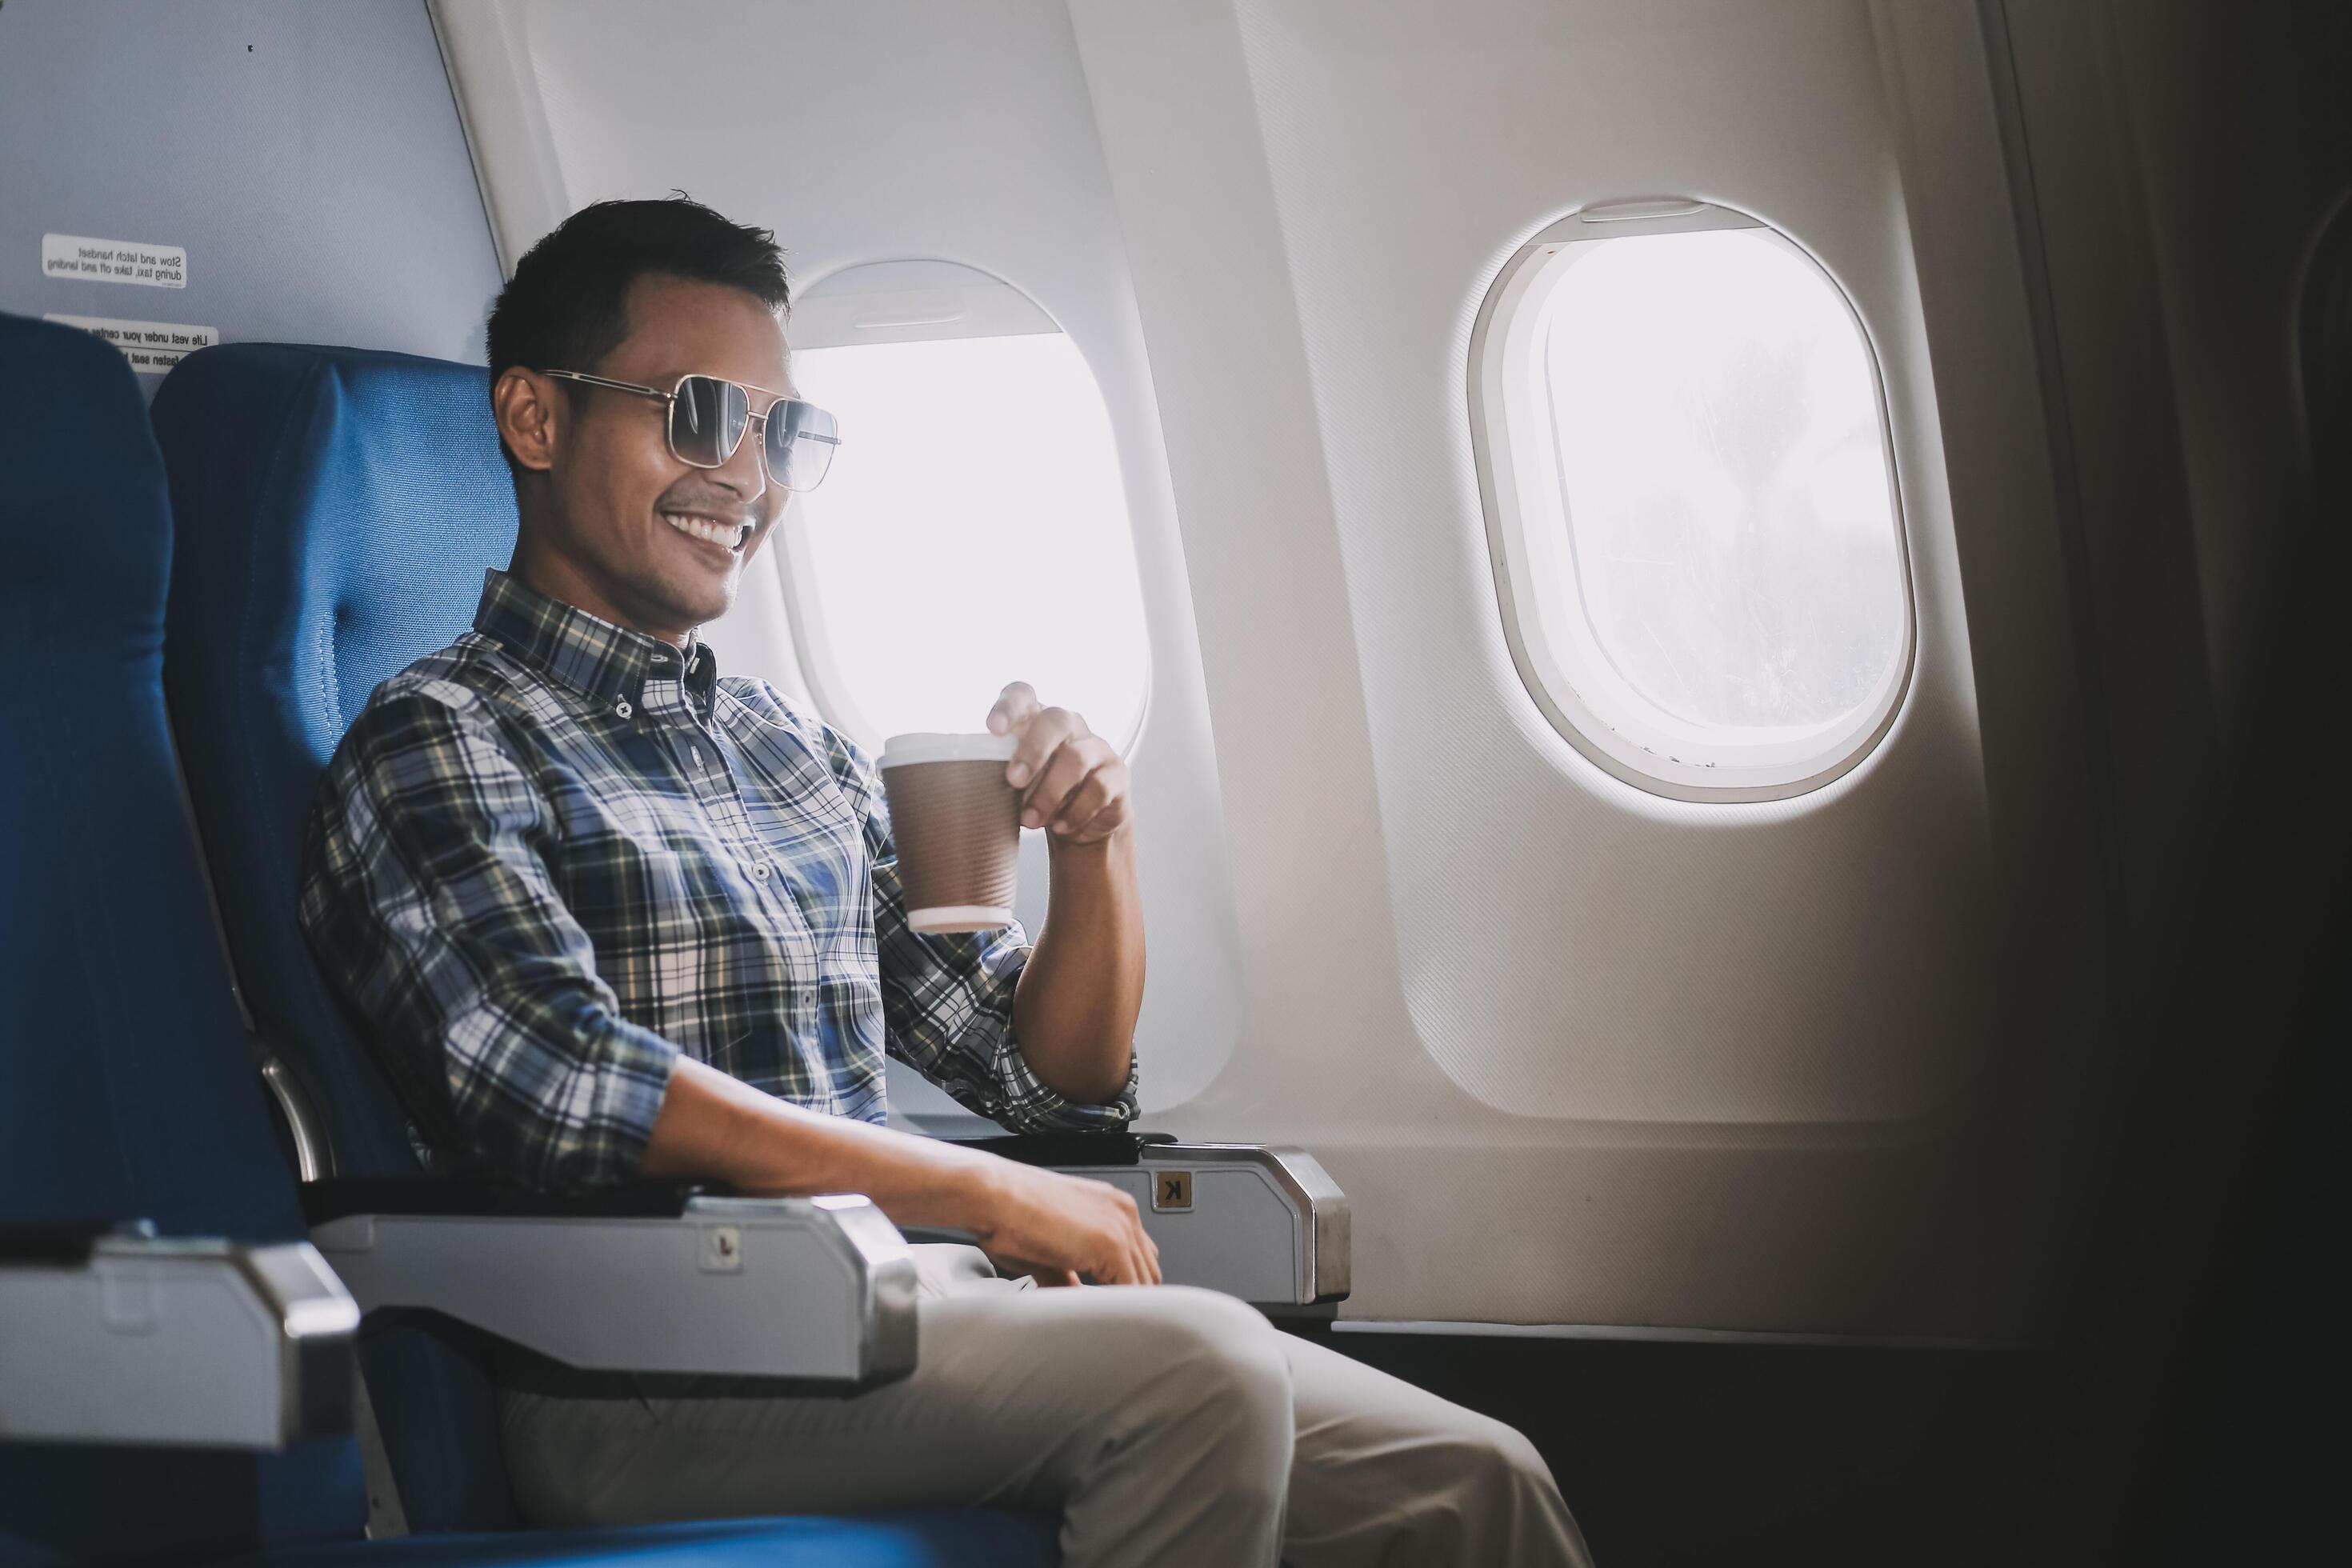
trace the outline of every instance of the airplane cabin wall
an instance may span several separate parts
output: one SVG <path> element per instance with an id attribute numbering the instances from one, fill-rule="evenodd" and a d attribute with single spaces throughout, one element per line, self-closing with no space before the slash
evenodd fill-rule
<path id="1" fill-rule="evenodd" d="M 456 109 L 428 19 L 416 0 L 350 0 L 327 6 L 260 0 L 163 6 L 120 0 L 12 0 L 0 13 L 0 310 L 205 326 L 226 341 L 312 342 L 376 348 L 479 363 L 484 319 L 500 278 Z M 40 266 L 45 233 L 185 248 L 186 286 L 170 289 L 51 276 Z M 151 396 L 161 375 L 142 374 L 141 388 Z"/>
<path id="2" fill-rule="evenodd" d="M 828 7 L 673 6 L 656 29 L 635 8 L 504 3 L 436 7 L 506 255 L 579 202 L 679 184 L 783 236 L 804 282 L 860 261 L 927 257 L 980 266 L 1029 291 L 1080 341 L 1118 416 L 1160 669 L 1215 715 L 1166 737 L 1160 687 L 1138 764 L 1155 965 L 1142 1041 L 1149 1124 L 1198 1135 L 1297 1142 L 1316 1149 L 1356 1200 L 1357 1286 L 1348 1316 L 1985 1336 L 2013 1328 L 2028 1226 L 2016 1221 L 2001 1075 L 2063 1034 L 2064 1016 L 2003 1013 L 2068 868 L 2005 866 L 1994 847 L 1958 565 L 1882 40 L 1862 3 L 1486 7 L 906 5 L 853 23 Z M 1871 331 L 1892 409 L 1919 638 L 1908 698 L 1878 752 L 1830 789 L 1761 807 L 1671 804 L 1595 774 L 1537 715 L 1503 652 L 1469 453 L 1463 374 L 1469 321 L 1496 268 L 1531 231 L 1581 202 L 1666 191 L 1741 205 L 1784 224 L 1852 293 Z M 1187 1038 L 1195 937 L 1167 921 L 1169 867 L 1230 866 L 1240 1040 Z M 772 39 L 779 89 L 727 137 L 694 120 L 614 116 L 608 104 L 689 94 L 717 58 Z M 2065 731 L 2023 725 L 2000 765 L 2021 800 L 2066 768 Z M 1169 773 L 1213 766 L 1231 848 L 1156 799 Z M 715 635 L 790 675 L 773 605 Z M 1201 665 L 1168 668 L 1169 618 L 1180 613 Z M 1216 1069 L 1167 1093 L 1168 1062 Z"/>
<path id="3" fill-rule="evenodd" d="M 105 8 L 17 0 L 0 10 L 0 132 L 8 142 L 0 309 L 194 321 L 232 339 L 310 339 L 474 359 L 499 267 L 579 202 L 678 186 L 780 232 L 803 287 L 858 262 L 925 257 L 980 266 L 1037 299 L 1085 353 L 1112 412 L 1145 586 L 1155 685 L 1138 759 L 1154 950 L 1144 1078 L 1152 1126 L 1312 1146 L 1356 1200 L 1359 1317 L 1998 1337 L 2032 1316 L 2049 1154 L 2070 1135 L 2055 1081 L 2106 1070 L 2084 1047 L 2116 950 L 2194 904 L 2173 849 L 2210 822 L 2231 749 L 2258 732 L 2266 615 L 2305 559 L 2294 458 L 2273 439 L 2294 390 L 2266 359 L 2312 218 L 2341 187 L 2342 132 L 2277 110 L 2294 158 L 2206 145 L 2197 59 L 2226 51 L 2194 9 L 1842 0 L 1575 0 L 1575 4 L 910 3 L 869 15 L 815 5 L 443 4 Z M 1488 564 L 1465 408 L 1469 326 L 1498 267 L 1528 235 L 1582 202 L 1664 194 L 1706 196 L 1776 223 L 1833 275 L 1866 322 L 1892 423 L 1918 640 L 1897 721 L 1861 767 L 1815 794 L 1758 806 L 1668 802 L 1597 773 L 1548 725 L 1508 658 Z M 59 281 L 36 268 L 43 232 L 185 245 L 186 290 Z M 794 679 L 782 592 L 770 584 L 719 637 Z M 2218 171 L 2261 243 L 2228 244 L 2203 208 Z M 664 119 L 647 107 L 699 96 L 725 111 Z"/>
<path id="4" fill-rule="evenodd" d="M 1251 981 L 1244 1048 L 1187 1119 L 1313 1145 L 1360 1204 L 1358 1311 L 1364 1316 L 1994 1336 L 2018 1327 L 2032 1223 L 2019 1198 L 2011 1073 L 2064 1047 L 2073 1016 L 2024 1001 L 2035 941 L 2075 902 L 2074 857 L 2034 866 L 1993 836 L 1996 812 L 2041 816 L 2077 762 L 2064 704 L 2000 716 L 2000 758 L 1983 754 L 1969 618 L 1978 596 L 2042 595 L 2036 635 L 2064 640 L 2063 605 L 2037 580 L 2054 562 L 2028 545 L 1979 553 L 1983 579 L 1961 592 L 1959 537 L 2010 523 L 1954 508 L 1900 163 L 1913 110 L 1881 18 L 1863 4 L 1122 6 L 1073 4 L 1151 342 L 1218 721 Z M 1470 454 L 1464 384 L 1471 318 L 1501 262 L 1544 224 L 1586 201 L 1690 194 L 1765 216 L 1814 252 L 1869 323 L 1893 416 L 1920 638 L 1912 689 L 1893 732 L 1853 775 L 1811 795 L 1760 807 L 1669 803 L 1597 773 L 1536 714 L 1503 647 Z M 1985 399 L 2031 397 L 2032 361 L 2021 311 Z M 1989 461 L 2031 471 L 2042 459 L 2032 422 L 1976 431 Z M 1936 68 L 1984 79 L 1970 28 L 1928 46 Z M 1980 113 L 1970 152 L 1999 193 L 1999 141 Z M 2076 978 L 2063 960 L 2038 978 L 2062 993 Z"/>

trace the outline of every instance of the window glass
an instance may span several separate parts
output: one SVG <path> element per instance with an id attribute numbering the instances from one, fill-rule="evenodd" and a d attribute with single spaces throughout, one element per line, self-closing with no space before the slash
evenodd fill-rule
<path id="1" fill-rule="evenodd" d="M 1910 610 L 1877 376 L 1866 341 L 1843 294 L 1816 264 L 1772 229 L 1741 226 L 1582 238 L 1531 247 L 1486 332 L 1483 392 L 1514 460 L 1496 476 L 1507 605 L 1517 605 L 1515 640 L 1573 738 L 1613 767 L 1690 795 L 1790 794 L 1848 765 L 1883 729 L 1908 660 Z"/>
<path id="2" fill-rule="evenodd" d="M 800 499 L 791 577 L 803 656 L 827 715 L 867 742 L 910 730 L 977 731 L 1004 684 L 1026 679 L 1046 702 L 1078 710 L 1095 731 L 1124 747 L 1141 720 L 1148 687 L 1148 647 L 1125 495 L 1107 409 L 1080 353 L 1064 333 L 1046 331 L 803 349 L 792 358 L 797 390 L 838 416 L 844 445 L 823 487 Z"/>

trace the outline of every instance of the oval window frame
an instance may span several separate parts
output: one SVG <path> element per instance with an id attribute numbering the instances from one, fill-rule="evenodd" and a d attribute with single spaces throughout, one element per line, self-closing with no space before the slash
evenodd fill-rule
<path id="1" fill-rule="evenodd" d="M 1587 760 L 1618 780 L 1651 795 L 1688 802 L 1762 802 L 1804 795 L 1843 777 L 1868 758 L 1894 726 L 1914 681 L 1919 632 L 1906 517 L 1881 356 L 1865 318 L 1832 271 L 1787 233 L 1752 214 L 1691 197 L 1650 197 L 1587 205 L 1539 230 L 1503 265 L 1485 292 L 1469 341 L 1467 386 L 1474 459 L 1503 631 L 1520 681 L 1553 729 Z M 1804 261 L 1842 303 L 1860 339 L 1870 373 L 1888 490 L 1903 614 L 1898 654 L 1866 701 L 1835 721 L 1766 731 L 1755 741 L 1733 745 L 1699 736 L 1700 728 L 1622 710 L 1641 699 L 1627 699 L 1612 715 L 1608 700 L 1591 695 L 1621 684 L 1584 614 L 1553 615 L 1533 585 L 1560 579 L 1557 557 L 1569 535 L 1566 505 L 1549 456 L 1553 444 L 1516 437 L 1508 389 L 1532 343 L 1511 331 L 1568 270 L 1544 265 L 1566 247 L 1647 234 L 1755 228 Z"/>
<path id="2" fill-rule="evenodd" d="M 831 349 L 880 343 L 1027 335 L 1062 336 L 1078 354 L 1108 420 L 1113 453 L 1124 481 L 1129 461 L 1101 384 L 1077 339 L 1041 304 L 1014 284 L 976 267 L 936 258 L 906 258 L 850 263 L 817 276 L 794 296 L 786 326 L 791 349 Z M 775 531 L 775 562 L 797 673 L 823 717 L 878 752 L 885 731 L 856 703 L 840 663 L 815 584 L 816 564 L 807 536 L 809 522 L 797 496 L 790 497 Z M 1138 581 L 1144 652 L 1142 686 L 1131 721 L 1117 735 L 1104 735 L 1123 758 L 1132 758 L 1150 726 L 1159 672 L 1150 632 L 1150 596 L 1141 592 L 1142 562 L 1131 508 L 1121 507 Z"/>

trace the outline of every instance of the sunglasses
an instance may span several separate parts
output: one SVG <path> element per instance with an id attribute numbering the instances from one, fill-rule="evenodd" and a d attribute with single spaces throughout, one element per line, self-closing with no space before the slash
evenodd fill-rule
<path id="1" fill-rule="evenodd" d="M 684 374 L 671 391 L 564 370 L 543 370 L 544 375 L 664 401 L 668 406 L 667 434 L 669 451 L 680 462 L 705 469 L 721 467 L 733 457 L 748 429 L 756 422 L 762 426 L 761 456 L 770 481 L 789 491 L 808 491 L 821 483 L 840 444 L 834 415 L 811 404 L 709 375 Z M 753 413 L 750 400 L 756 391 L 777 398 L 763 413 Z"/>

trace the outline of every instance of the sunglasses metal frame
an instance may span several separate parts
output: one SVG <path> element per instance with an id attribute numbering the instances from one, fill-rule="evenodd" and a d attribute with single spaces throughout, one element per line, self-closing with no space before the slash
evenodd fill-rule
<path id="1" fill-rule="evenodd" d="M 771 481 L 788 490 L 802 494 L 822 483 L 824 473 L 806 487 L 789 486 L 776 477 L 769 464 L 765 448 L 767 420 L 775 408 L 790 403 L 825 413 L 816 405 L 775 390 L 698 373 L 683 374 L 667 393 L 656 386 L 628 383 L 570 370 L 541 369 L 539 374 L 656 399 L 674 408 L 686 381 L 696 378 L 733 386 L 746 394 L 747 417 L 743 430 L 738 433 L 734 444 L 714 463 L 702 463 L 683 456 L 671 434 L 669 419 L 665 419 L 665 440 L 674 458 L 699 468 L 718 468 L 730 461 L 755 424 L 761 430 L 760 454 L 762 469 Z M 842 444 L 838 437 L 796 431 L 793 437 L 823 443 L 837 448 Z M 751 393 L 765 394 L 775 400 L 767 410 L 753 411 L 749 408 Z"/>

